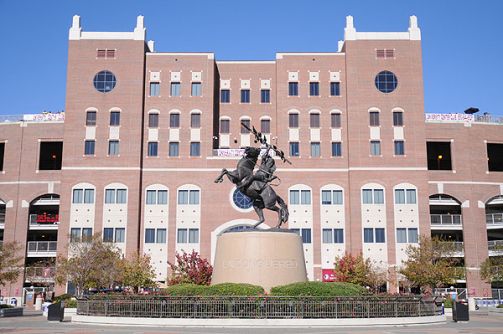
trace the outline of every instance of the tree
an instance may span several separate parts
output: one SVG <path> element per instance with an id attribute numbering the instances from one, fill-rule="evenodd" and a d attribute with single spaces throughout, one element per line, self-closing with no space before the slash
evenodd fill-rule
<path id="1" fill-rule="evenodd" d="M 75 286 L 77 296 L 81 296 L 85 288 L 107 288 L 113 285 L 113 283 L 119 279 L 120 275 L 120 268 L 119 264 L 121 256 L 119 250 L 111 243 L 103 243 L 100 233 L 87 242 L 71 242 L 68 247 L 69 251 L 69 257 L 58 256 L 56 263 L 56 274 L 55 279 L 58 284 L 64 284 L 70 280 Z"/>
<path id="2" fill-rule="evenodd" d="M 343 257 L 336 258 L 334 273 L 337 281 L 342 282 L 347 282 L 368 287 L 374 292 L 378 292 L 380 287 L 386 282 L 386 271 L 383 270 L 375 265 L 369 258 L 365 259 L 361 253 L 356 256 L 346 252 Z"/>
<path id="3" fill-rule="evenodd" d="M 207 259 L 202 259 L 198 253 L 193 250 L 192 253 L 188 254 L 184 252 L 182 254 L 176 253 L 176 259 L 175 263 L 169 263 L 171 271 L 171 276 L 169 279 L 169 284 L 171 285 L 185 283 L 190 283 L 200 285 L 209 285 L 211 282 L 211 277 L 213 269 Z"/>
<path id="4" fill-rule="evenodd" d="M 154 280 L 156 276 L 154 269 L 151 264 L 150 260 L 150 256 L 146 255 L 136 255 L 131 259 L 122 259 L 120 264 L 122 276 L 122 280 L 123 285 L 132 287 L 134 292 L 137 294 L 139 287 L 151 287 L 156 285 Z"/>
<path id="5" fill-rule="evenodd" d="M 408 260 L 403 262 L 402 266 L 399 271 L 403 275 L 411 282 L 412 286 L 419 287 L 428 291 L 435 287 L 453 284 L 458 273 L 453 268 L 456 262 L 452 256 L 455 251 L 453 243 L 447 242 L 437 238 L 432 239 L 424 235 L 420 237 L 419 245 L 409 245 L 406 250 Z"/>
<path id="6" fill-rule="evenodd" d="M 23 256 L 18 255 L 21 249 L 20 245 L 15 241 L 13 242 L 7 242 L 0 246 L 0 286 L 4 286 L 6 284 L 15 282 L 18 278 L 21 272 L 23 266 L 22 263 Z"/>
<path id="7" fill-rule="evenodd" d="M 495 257 L 488 257 L 485 261 L 481 263 L 480 272 L 480 277 L 488 283 L 490 283 L 493 281 L 503 281 L 503 256 L 497 256 Z"/>

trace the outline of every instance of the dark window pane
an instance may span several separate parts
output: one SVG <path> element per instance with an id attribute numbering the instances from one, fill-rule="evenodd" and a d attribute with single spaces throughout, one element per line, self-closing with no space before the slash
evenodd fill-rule
<path id="1" fill-rule="evenodd" d="M 149 142 L 148 145 L 148 156 L 149 156 L 153 157 L 158 155 L 158 143 L 156 142 Z"/>
<path id="2" fill-rule="evenodd" d="M 169 156 L 171 157 L 175 157 L 179 156 L 179 143 L 177 142 L 170 142 L 169 145 Z"/>
<path id="3" fill-rule="evenodd" d="M 383 228 L 376 228 L 375 231 L 375 242 L 378 243 L 385 243 L 385 229 Z"/>
<path id="4" fill-rule="evenodd" d="M 103 242 L 113 242 L 114 238 L 113 232 L 113 228 L 104 228 L 103 233 Z"/>
<path id="5" fill-rule="evenodd" d="M 299 151 L 299 143 L 297 142 L 290 142 L 289 146 L 290 148 L 290 156 L 294 157 L 299 156 L 300 152 Z"/>
<path id="6" fill-rule="evenodd" d="M 298 128 L 299 126 L 299 114 L 293 113 L 294 114 L 289 114 L 289 127 L 292 128 Z"/>
<path id="7" fill-rule="evenodd" d="M 116 111 L 112 111 L 110 114 L 110 126 L 119 126 L 120 124 L 120 112 Z"/>
<path id="8" fill-rule="evenodd" d="M 191 95 L 194 96 L 201 96 L 202 94 L 202 84 L 198 82 L 193 82 L 191 86 Z"/>
<path id="9" fill-rule="evenodd" d="M 149 116 L 149 127 L 152 128 L 156 128 L 158 127 L 159 115 L 160 114 L 154 113 L 150 113 Z"/>
<path id="10" fill-rule="evenodd" d="M 95 126 L 96 124 L 96 111 L 88 111 L 86 114 L 86 126 Z"/>
<path id="11" fill-rule="evenodd" d="M 404 141 L 400 141 L 395 141 L 394 144 L 394 154 L 397 155 L 404 155 Z"/>
<path id="12" fill-rule="evenodd" d="M 489 143 L 487 143 L 487 148 L 488 166 L 488 170 L 494 172 L 502 172 L 503 170 L 503 144 Z"/>
<path id="13" fill-rule="evenodd" d="M 340 128 L 341 126 L 341 115 L 337 113 L 332 113 L 331 116 L 331 127 L 334 128 Z"/>
<path id="14" fill-rule="evenodd" d="M 250 103 L 250 90 L 248 89 L 245 89 L 241 90 L 241 103 Z"/>
<path id="15" fill-rule="evenodd" d="M 5 148 L 5 143 L 0 143 L 0 171 L 3 171 L 4 165 Z"/>
<path id="16" fill-rule="evenodd" d="M 289 96 L 298 96 L 298 82 L 289 82 Z"/>
<path id="17" fill-rule="evenodd" d="M 112 73 L 108 71 L 102 71 L 95 75 L 93 81 L 94 86 L 99 92 L 106 93 L 110 91 L 115 87 L 116 83 L 116 79 L 113 73 Z"/>
<path id="18" fill-rule="evenodd" d="M 427 152 L 428 166 L 428 170 L 452 170 L 451 157 L 451 151 L 450 142 L 427 142 Z"/>
<path id="19" fill-rule="evenodd" d="M 371 112 L 369 113 L 370 121 L 370 126 L 378 126 L 380 125 L 379 118 L 379 112 Z"/>
<path id="20" fill-rule="evenodd" d="M 340 83 L 338 82 L 331 82 L 330 85 L 330 95 L 333 96 L 339 96 L 340 94 Z"/>
<path id="21" fill-rule="evenodd" d="M 160 83 L 156 82 L 152 82 L 151 84 L 150 82 L 150 96 L 159 96 L 160 94 Z"/>
<path id="22" fill-rule="evenodd" d="M 63 142 L 40 142 L 39 166 L 39 170 L 60 170 L 62 162 Z"/>
<path id="23" fill-rule="evenodd" d="M 230 120 L 228 119 L 224 119 L 220 120 L 220 133 L 225 134 L 231 133 L 230 132 Z"/>
<path id="24" fill-rule="evenodd" d="M 339 142 L 332 142 L 332 155 L 333 157 L 337 157 L 342 156 L 342 152 L 341 143 Z"/>
<path id="25" fill-rule="evenodd" d="M 319 83 L 317 82 L 311 82 L 309 83 L 310 89 L 310 96 L 319 96 Z"/>
<path id="26" fill-rule="evenodd" d="M 85 143 L 85 150 L 84 154 L 87 155 L 94 155 L 95 153 L 95 141 L 93 140 L 86 140 Z"/>
<path id="27" fill-rule="evenodd" d="M 393 125 L 396 126 L 403 126 L 403 113 L 401 112 L 393 112 Z"/>
<path id="28" fill-rule="evenodd" d="M 191 113 L 191 128 L 200 128 L 200 124 L 201 114 L 197 113 L 193 113 L 192 115 Z"/>
<path id="29" fill-rule="evenodd" d="M 270 90 L 268 89 L 262 89 L 261 92 L 261 103 L 270 103 Z"/>
<path id="30" fill-rule="evenodd" d="M 311 113 L 310 116 L 310 127 L 313 128 L 319 128 L 320 126 L 320 114 L 316 113 Z"/>
<path id="31" fill-rule="evenodd" d="M 389 93 L 393 92 L 396 88 L 398 84 L 398 82 L 396 77 L 393 72 L 387 71 L 381 71 L 383 72 L 378 73 L 376 77 L 375 78 L 375 85 L 378 90 L 384 93 Z"/>
<path id="32" fill-rule="evenodd" d="M 230 90 L 226 89 L 222 89 L 221 91 L 220 98 L 220 102 L 223 103 L 230 103 Z"/>
<path id="33" fill-rule="evenodd" d="M 200 143 L 198 142 L 191 142 L 190 145 L 190 156 L 200 156 Z"/>
<path id="34" fill-rule="evenodd" d="M 173 96 L 180 96 L 180 83 L 178 82 L 172 82 L 171 84 L 171 88 L 170 95 Z"/>
<path id="35" fill-rule="evenodd" d="M 241 134 L 246 134 L 250 133 L 250 132 L 246 127 L 250 128 L 250 120 L 248 119 L 245 119 L 241 120 Z M 243 126 L 244 125 L 246 126 Z"/>
<path id="36" fill-rule="evenodd" d="M 180 125 L 180 114 L 176 113 L 172 113 L 171 115 L 170 113 L 170 127 L 173 128 L 178 128 Z"/>
<path id="37" fill-rule="evenodd" d="M 266 119 L 262 119 L 264 120 L 261 120 L 261 132 L 267 134 L 271 133 L 270 132 L 270 120 Z"/>

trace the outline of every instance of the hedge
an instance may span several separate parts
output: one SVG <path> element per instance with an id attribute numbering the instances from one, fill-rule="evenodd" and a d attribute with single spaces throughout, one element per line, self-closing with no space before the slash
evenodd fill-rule
<path id="1" fill-rule="evenodd" d="M 262 287 L 254 285 L 241 283 L 224 283 L 208 286 L 189 284 L 182 284 L 170 286 L 163 290 L 163 294 L 173 296 L 256 296 L 264 293 L 264 289 Z"/>
<path id="2" fill-rule="evenodd" d="M 367 290 L 361 286 L 350 283 L 338 282 L 325 283 L 323 282 L 300 282 L 281 286 L 273 287 L 270 294 L 274 296 L 317 296 L 324 297 L 347 296 L 358 296 L 367 294 Z"/>

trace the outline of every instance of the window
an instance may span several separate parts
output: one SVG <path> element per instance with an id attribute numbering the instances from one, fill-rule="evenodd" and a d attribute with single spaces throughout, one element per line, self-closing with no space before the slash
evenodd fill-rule
<path id="1" fill-rule="evenodd" d="M 166 242 L 166 229 L 162 228 L 163 229 L 157 229 L 156 242 L 157 243 L 161 244 L 165 244 Z"/>
<path id="2" fill-rule="evenodd" d="M 110 126 L 119 126 L 120 124 L 120 112 L 116 111 L 112 111 L 111 113 L 110 111 Z"/>
<path id="3" fill-rule="evenodd" d="M 390 58 L 394 58 L 394 49 L 377 49 L 376 52 L 376 58 L 380 58 L 385 59 Z"/>
<path id="4" fill-rule="evenodd" d="M 174 97 L 180 96 L 180 90 L 181 86 L 180 82 L 171 82 L 170 90 L 170 94 L 173 98 Z"/>
<path id="5" fill-rule="evenodd" d="M 149 121 L 148 126 L 151 128 L 157 128 L 159 123 L 159 114 L 155 113 L 150 113 L 149 116 Z"/>
<path id="6" fill-rule="evenodd" d="M 169 151 L 168 153 L 170 157 L 175 157 L 179 156 L 179 142 L 170 142 L 169 145 Z"/>
<path id="7" fill-rule="evenodd" d="M 261 122 L 261 133 L 268 134 L 271 132 L 270 129 L 270 120 L 268 119 L 262 119 Z"/>
<path id="8" fill-rule="evenodd" d="M 116 203 L 119 204 L 126 204 L 127 202 L 127 190 L 125 189 L 117 189 L 117 194 Z"/>
<path id="9" fill-rule="evenodd" d="M 262 89 L 261 92 L 261 103 L 270 103 L 270 90 L 268 89 Z"/>
<path id="10" fill-rule="evenodd" d="M 394 113 L 393 111 L 393 126 L 403 126 L 403 112 L 399 112 L 395 111 Z"/>
<path id="11" fill-rule="evenodd" d="M 331 82 L 330 85 L 330 95 L 333 96 L 340 96 L 340 83 L 338 82 Z"/>
<path id="12" fill-rule="evenodd" d="M 298 128 L 299 126 L 299 114 L 295 113 L 291 113 L 290 115 L 289 113 L 289 127 L 292 128 Z"/>
<path id="13" fill-rule="evenodd" d="M 310 94 L 308 95 L 313 96 L 319 96 L 319 83 L 317 82 L 310 82 L 309 85 L 310 91 L 309 89 Z"/>
<path id="14" fill-rule="evenodd" d="M 5 150 L 5 143 L 0 143 L 0 171 L 3 171 L 4 160 Z"/>
<path id="15" fill-rule="evenodd" d="M 289 144 L 290 156 L 293 157 L 298 157 L 300 155 L 299 150 L 299 142 L 290 142 Z"/>
<path id="16" fill-rule="evenodd" d="M 250 120 L 248 119 L 242 119 L 241 122 L 241 126 L 240 133 L 242 134 L 246 134 L 250 133 L 250 130 L 248 130 L 250 127 Z"/>
<path id="17" fill-rule="evenodd" d="M 155 243 L 155 229 L 152 229 L 149 228 L 145 229 L 145 243 Z"/>
<path id="18" fill-rule="evenodd" d="M 343 229 L 334 229 L 334 243 L 344 243 L 344 233 Z"/>
<path id="19" fill-rule="evenodd" d="M 250 209 L 253 205 L 253 200 L 244 194 L 236 188 L 233 192 L 232 198 L 234 205 L 239 208 L 245 210 L 246 210 Z"/>
<path id="20" fill-rule="evenodd" d="M 405 204 L 405 190 L 403 189 L 396 189 L 395 192 L 395 204 Z"/>
<path id="21" fill-rule="evenodd" d="M 84 203 L 86 204 L 90 204 L 94 203 L 94 189 L 74 189 L 72 195 L 72 203 L 76 204 L 80 204 Z"/>
<path id="22" fill-rule="evenodd" d="M 158 143 L 156 142 L 148 142 L 148 156 L 153 157 L 159 156 L 158 155 Z"/>
<path id="23" fill-rule="evenodd" d="M 323 243 L 333 243 L 333 234 L 332 229 L 323 229 L 322 232 L 322 237 Z"/>
<path id="24" fill-rule="evenodd" d="M 344 243 L 344 230 L 342 229 L 323 229 L 322 233 L 323 243 Z"/>
<path id="25" fill-rule="evenodd" d="M 157 193 L 157 204 L 162 205 L 168 204 L 167 203 L 167 199 L 168 191 L 166 190 L 158 190 Z"/>
<path id="26" fill-rule="evenodd" d="M 95 153 L 95 141 L 93 140 L 86 140 L 85 143 L 85 150 L 84 154 L 87 155 L 94 155 Z"/>
<path id="27" fill-rule="evenodd" d="M 187 229 L 178 229 L 177 232 L 177 243 L 187 243 L 188 238 L 187 237 Z"/>
<path id="28" fill-rule="evenodd" d="M 371 111 L 373 112 L 369 112 L 369 122 L 370 126 L 378 126 L 380 125 L 379 116 L 379 112 L 375 111 Z"/>
<path id="29" fill-rule="evenodd" d="M 291 205 L 295 205 L 300 204 L 300 192 L 297 190 L 290 190 L 290 203 Z"/>
<path id="30" fill-rule="evenodd" d="M 384 190 L 382 189 L 362 189 L 362 203 L 365 204 L 384 204 Z"/>
<path id="31" fill-rule="evenodd" d="M 342 150 L 341 143 L 339 142 L 332 142 L 332 157 L 338 157 L 342 156 Z"/>
<path id="32" fill-rule="evenodd" d="M 241 103 L 250 103 L 250 90 L 248 89 L 242 89 L 241 92 Z"/>
<path id="33" fill-rule="evenodd" d="M 408 242 L 411 243 L 418 243 L 418 229 L 416 228 L 409 228 L 408 231 Z"/>
<path id="34" fill-rule="evenodd" d="M 407 203 L 410 204 L 416 204 L 416 190 L 414 189 L 408 189 L 406 190 L 407 198 Z"/>
<path id="35" fill-rule="evenodd" d="M 320 157 L 320 143 L 318 142 L 312 142 L 311 145 L 311 157 Z"/>
<path id="36" fill-rule="evenodd" d="M 110 156 L 119 155 L 119 141 L 117 140 L 110 140 L 109 142 L 108 155 Z"/>
<path id="37" fill-rule="evenodd" d="M 85 189 L 84 192 L 84 203 L 86 204 L 90 204 L 94 203 L 94 189 Z"/>
<path id="38" fill-rule="evenodd" d="M 202 84 L 199 82 L 193 82 L 191 85 L 191 96 L 201 96 L 202 94 Z"/>
<path id="39" fill-rule="evenodd" d="M 320 114 L 316 113 L 311 113 L 310 116 L 310 127 L 313 128 L 319 128 L 320 126 Z"/>
<path id="40" fill-rule="evenodd" d="M 116 84 L 116 78 L 114 74 L 112 72 L 108 71 L 101 71 L 94 76 L 93 82 L 95 89 L 99 91 L 100 92 L 105 93 L 109 92 L 114 89 L 114 88 Z"/>
<path id="41" fill-rule="evenodd" d="M 39 170 L 61 170 L 63 146 L 63 142 L 40 142 L 39 161 Z"/>
<path id="42" fill-rule="evenodd" d="M 294 229 L 289 229 L 301 236 L 303 244 L 310 244 L 311 242 L 311 229 L 304 228 L 302 229 Z"/>
<path id="43" fill-rule="evenodd" d="M 385 229 L 383 228 L 376 228 L 375 231 L 375 242 L 378 243 L 385 243 Z"/>
<path id="44" fill-rule="evenodd" d="M 222 89 L 220 92 L 220 102 L 223 103 L 230 103 L 230 90 L 228 89 Z"/>
<path id="45" fill-rule="evenodd" d="M 191 142 L 190 145 L 190 156 L 194 157 L 199 156 L 200 156 L 200 143 L 198 142 Z"/>
<path id="46" fill-rule="evenodd" d="M 188 242 L 191 243 L 199 243 L 199 229 L 189 229 Z"/>
<path id="47" fill-rule="evenodd" d="M 103 233 L 103 242 L 113 242 L 114 238 L 114 233 L 113 228 L 104 228 Z"/>
<path id="48" fill-rule="evenodd" d="M 115 189 L 106 189 L 105 192 L 105 203 L 108 204 L 114 204 L 115 202 Z"/>
<path id="49" fill-rule="evenodd" d="M 115 242 L 118 243 L 124 243 L 125 241 L 125 228 L 115 228 Z"/>
<path id="50" fill-rule="evenodd" d="M 97 112 L 95 111 L 87 111 L 86 114 L 86 126 L 96 126 L 96 120 Z"/>
<path id="51" fill-rule="evenodd" d="M 370 154 L 373 156 L 380 156 L 381 154 L 381 145 L 380 141 L 371 141 L 370 144 Z"/>
<path id="52" fill-rule="evenodd" d="M 123 204 L 127 203 L 127 189 L 105 189 L 105 203 L 108 204 Z"/>
<path id="53" fill-rule="evenodd" d="M 73 192 L 72 199 L 72 203 L 79 204 L 83 202 L 83 189 L 74 189 Z"/>
<path id="54" fill-rule="evenodd" d="M 396 242 L 399 243 L 407 243 L 407 229 L 405 228 L 397 228 L 396 231 Z"/>
<path id="55" fill-rule="evenodd" d="M 331 127 L 334 128 L 340 128 L 341 126 L 341 114 L 337 113 L 332 113 L 331 116 Z"/>
<path id="56" fill-rule="evenodd" d="M 427 142 L 427 152 L 428 166 L 428 170 L 452 170 L 451 155 L 451 151 L 450 142 Z"/>
<path id="57" fill-rule="evenodd" d="M 373 228 L 364 228 L 364 243 L 373 243 L 374 241 L 374 235 Z"/>
<path id="58" fill-rule="evenodd" d="M 98 49 L 97 52 L 97 58 L 110 59 L 111 59 L 115 58 L 116 50 L 114 49 Z"/>
<path id="59" fill-rule="evenodd" d="M 375 189 L 373 190 L 374 194 L 374 204 L 384 204 L 384 190 L 382 189 Z"/>
<path id="60" fill-rule="evenodd" d="M 152 97 L 155 96 L 159 96 L 160 94 L 160 83 L 158 82 L 151 82 L 150 85 L 150 94 L 148 94 Z"/>
<path id="61" fill-rule="evenodd" d="M 198 190 L 179 190 L 178 193 L 178 204 L 184 205 L 186 204 L 190 204 L 195 205 L 199 204 L 199 199 L 200 191 Z"/>
<path id="62" fill-rule="evenodd" d="M 230 132 L 230 120 L 228 119 L 221 119 L 220 122 L 220 133 L 223 134 L 229 134 Z"/>
<path id="63" fill-rule="evenodd" d="M 404 155 L 404 141 L 402 140 L 395 140 L 394 143 L 394 154 L 397 155 Z"/>
<path id="64" fill-rule="evenodd" d="M 503 144 L 489 143 L 487 143 L 487 147 L 488 167 L 488 171 L 497 172 L 502 172 L 503 170 Z"/>
<path id="65" fill-rule="evenodd" d="M 322 204 L 325 205 L 332 205 L 330 204 L 338 205 L 342 205 L 343 203 L 343 197 L 342 190 L 322 190 Z"/>
<path id="66" fill-rule="evenodd" d="M 147 190 L 146 199 L 146 203 L 147 205 L 151 205 L 156 204 L 156 191 L 154 190 Z"/>
<path id="67" fill-rule="evenodd" d="M 378 73 L 375 78 L 375 85 L 377 89 L 383 93 L 389 93 L 393 92 L 396 88 L 398 84 L 398 82 L 397 78 L 394 73 L 393 73 L 389 71 L 383 71 L 379 73 Z"/>
<path id="68" fill-rule="evenodd" d="M 81 238 L 81 229 L 79 228 L 71 228 L 70 235 L 70 242 L 80 242 Z"/>
<path id="69" fill-rule="evenodd" d="M 192 113 L 191 116 L 191 128 L 200 128 L 201 120 L 201 114 L 197 113 Z"/>
<path id="70" fill-rule="evenodd" d="M 309 190 L 301 190 L 301 204 L 303 205 L 307 205 L 311 204 L 311 191 Z"/>
<path id="71" fill-rule="evenodd" d="M 171 113 L 170 116 L 170 128 L 179 128 L 180 126 L 180 114 L 178 113 Z"/>
<path id="72" fill-rule="evenodd" d="M 189 193 L 189 204 L 194 205 L 200 204 L 199 203 L 199 190 L 190 190 Z"/>
<path id="73" fill-rule="evenodd" d="M 92 228 L 83 228 L 82 231 L 82 242 L 90 242 L 92 239 Z"/>
<path id="74" fill-rule="evenodd" d="M 298 96 L 298 82 L 289 82 L 289 96 Z"/>

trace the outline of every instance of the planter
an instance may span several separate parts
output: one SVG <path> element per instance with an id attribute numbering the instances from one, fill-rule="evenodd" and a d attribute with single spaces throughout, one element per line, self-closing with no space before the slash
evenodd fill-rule
<path id="1" fill-rule="evenodd" d="M 4 308 L 0 309 L 0 317 L 10 317 L 19 316 L 23 316 L 23 308 L 19 307 L 15 307 L 17 308 Z"/>

